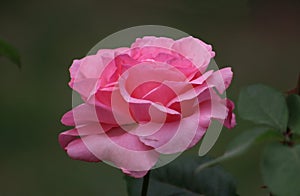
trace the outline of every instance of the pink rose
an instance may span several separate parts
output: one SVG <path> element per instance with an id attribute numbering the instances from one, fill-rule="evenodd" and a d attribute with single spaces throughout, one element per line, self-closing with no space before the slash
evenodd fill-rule
<path id="1" fill-rule="evenodd" d="M 233 102 L 218 96 L 227 89 L 231 82 L 232 76 L 231 68 L 225 68 L 217 71 L 207 70 L 208 64 L 215 55 L 211 46 L 193 37 L 188 37 L 177 40 L 161 37 L 144 37 L 136 40 L 130 48 L 102 49 L 95 54 L 74 61 L 70 69 L 71 76 L 70 87 L 80 94 L 84 103 L 74 108 L 62 117 L 62 124 L 75 127 L 58 135 L 60 144 L 70 157 L 74 159 L 92 162 L 106 161 L 113 164 L 125 173 L 134 177 L 143 177 L 158 161 L 160 155 L 179 153 L 195 145 L 202 137 L 206 131 L 212 119 L 216 119 L 229 128 L 235 127 L 235 117 L 232 111 L 234 107 Z"/>

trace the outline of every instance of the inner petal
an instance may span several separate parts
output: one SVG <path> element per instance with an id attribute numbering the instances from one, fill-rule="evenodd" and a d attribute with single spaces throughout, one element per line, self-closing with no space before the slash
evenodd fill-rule
<path id="1" fill-rule="evenodd" d="M 165 106 L 167 105 L 169 101 L 175 97 L 176 97 L 176 93 L 168 86 L 163 83 L 158 82 L 154 81 L 149 81 L 144 83 L 143 83 L 134 89 L 131 95 L 132 97 L 142 99 L 148 100 L 154 102 L 159 103 Z"/>

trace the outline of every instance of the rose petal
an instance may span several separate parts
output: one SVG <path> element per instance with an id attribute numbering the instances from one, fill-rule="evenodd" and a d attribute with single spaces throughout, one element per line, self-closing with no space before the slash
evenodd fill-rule
<path id="1" fill-rule="evenodd" d="M 230 129 L 236 126 L 236 122 L 235 113 L 234 115 L 233 111 L 235 107 L 234 104 L 230 99 L 226 99 L 227 109 L 228 107 L 228 113 L 226 118 L 224 122 L 224 126 Z"/>
<path id="2" fill-rule="evenodd" d="M 96 157 L 101 160 L 110 162 L 119 168 L 125 169 L 129 171 L 147 171 L 154 166 L 158 159 L 159 154 L 153 150 L 149 147 L 140 142 L 137 136 L 128 133 L 120 129 L 116 128 L 110 131 L 106 134 L 100 134 L 96 135 L 88 136 L 82 138 L 85 144 Z"/>
<path id="3" fill-rule="evenodd" d="M 70 142 L 65 148 L 65 149 L 70 157 L 75 160 L 80 160 L 90 162 L 99 162 L 100 160 L 90 151 L 82 140 L 83 139 L 78 138 Z"/>
<path id="4" fill-rule="evenodd" d="M 148 81 L 153 81 L 162 83 L 167 80 L 176 81 L 184 80 L 185 76 L 177 70 L 171 67 L 157 63 L 148 62 L 146 63 L 142 63 L 130 69 L 121 76 L 119 82 L 119 86 L 120 92 L 122 96 L 127 103 L 150 104 L 156 107 L 163 112 L 166 112 L 172 114 L 178 114 L 178 112 L 164 106 L 145 99 L 140 99 L 132 97 L 134 90 L 140 85 Z M 145 75 L 142 73 L 147 73 Z"/>
<path id="5" fill-rule="evenodd" d="M 135 98 L 143 99 L 151 101 L 156 103 L 160 103 L 163 105 L 167 105 L 167 104 L 172 98 L 176 97 L 176 93 L 170 87 L 170 86 L 163 83 L 151 81 L 149 82 L 147 82 L 143 83 L 135 88 L 132 93 L 131 96 Z M 165 96 L 160 96 L 163 94 Z M 140 93 L 143 92 L 142 94 Z"/>
<path id="6" fill-rule="evenodd" d="M 211 59 L 212 58 L 213 58 L 215 54 L 212 50 L 212 47 L 203 42 L 198 39 L 194 38 L 190 36 L 191 37 L 186 37 L 175 41 L 174 46 L 173 44 L 172 49 L 179 53 L 193 62 L 194 65 L 198 68 L 201 73 L 204 73 Z"/>
<path id="7" fill-rule="evenodd" d="M 223 94 L 223 93 L 229 86 L 231 82 L 233 75 L 233 74 L 230 67 L 226 67 L 228 68 L 224 68 L 213 73 L 206 81 L 207 83 L 212 85 L 215 86 L 219 93 Z"/>
<path id="8" fill-rule="evenodd" d="M 90 97 L 95 91 L 97 83 L 98 84 L 100 76 L 103 72 L 105 67 L 111 62 L 115 59 L 115 57 L 121 54 L 125 54 L 128 48 L 119 48 L 117 49 L 106 49 L 100 50 L 94 55 L 90 55 L 83 58 L 79 60 L 75 60 L 72 65 L 70 69 L 71 80 L 69 84 L 71 88 L 72 88 L 80 94 L 84 100 Z"/>
<path id="9" fill-rule="evenodd" d="M 122 168 L 121 168 L 123 173 L 124 173 L 132 177 L 137 178 L 141 178 L 145 176 L 148 172 L 149 171 L 130 171 L 126 169 Z"/>
<path id="10" fill-rule="evenodd" d="M 70 130 L 60 133 L 58 138 L 60 146 L 61 146 L 64 150 L 66 146 L 72 141 L 78 138 L 78 133 L 76 129 L 71 129 L 73 130 Z"/>
<path id="11" fill-rule="evenodd" d="M 68 144 L 69 143 L 75 139 L 79 138 L 79 136 L 93 135 L 103 133 L 115 127 L 114 125 L 108 124 L 101 124 L 101 125 L 98 123 L 89 123 L 89 124 L 78 126 L 76 128 L 60 133 L 58 139 L 60 144 L 62 148 L 65 148 Z"/>
<path id="12" fill-rule="evenodd" d="M 135 48 L 140 47 L 140 48 L 150 46 L 154 46 L 169 49 L 173 45 L 175 41 L 172 39 L 164 37 L 145 36 L 144 36 L 143 38 L 137 38 L 135 42 L 131 45 L 131 48 Z"/>
<path id="13" fill-rule="evenodd" d="M 154 148 L 157 152 L 165 154 L 172 154 L 185 151 L 192 143 L 198 133 L 201 137 L 204 133 L 204 131 L 201 127 L 199 130 L 199 113 L 195 112 L 194 114 L 188 117 L 181 119 L 181 121 L 177 121 L 164 124 L 157 132 L 153 134 L 148 136 L 143 136 L 139 139 L 145 144 Z"/>
<path id="14" fill-rule="evenodd" d="M 71 126 L 80 125 L 90 123 L 97 122 L 108 124 L 114 124 L 112 125 L 118 124 L 116 120 L 114 115 L 124 116 L 120 114 L 117 114 L 123 111 L 119 110 L 113 112 L 112 109 L 104 105 L 98 105 L 96 106 L 89 104 L 84 103 L 74 108 L 70 111 L 63 115 L 61 121 L 64 125 Z M 131 123 L 133 121 L 131 121 L 127 123 Z"/>

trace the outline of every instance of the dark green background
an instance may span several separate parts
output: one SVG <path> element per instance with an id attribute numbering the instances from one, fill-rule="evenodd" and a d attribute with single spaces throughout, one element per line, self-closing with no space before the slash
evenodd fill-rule
<path id="1" fill-rule="evenodd" d="M 73 59 L 83 57 L 93 45 L 113 32 L 132 26 L 150 24 L 164 25 L 179 29 L 212 44 L 217 54 L 215 59 L 220 67 L 231 66 L 234 72 L 234 80 L 227 94 L 235 100 L 241 87 L 253 83 L 265 83 L 283 91 L 291 88 L 295 85 L 299 70 L 299 55 L 300 11 L 299 1 L 255 0 L 230 0 L 226 1 L 216 0 L 207 1 L 201 0 L 161 0 L 95 1 L 62 0 L 42 1 L 0 0 L 0 37 L 13 44 L 20 51 L 23 66 L 21 70 L 4 58 L 0 58 L 1 109 L 0 176 L 0 195 L 32 195 L 126 195 L 122 172 L 104 164 L 87 163 L 71 160 L 58 145 L 57 138 L 58 134 L 67 128 L 60 124 L 60 118 L 71 106 L 71 90 L 67 85 L 69 78 L 68 69 Z M 258 166 L 261 146 L 257 146 L 248 153 L 222 165 L 237 178 L 239 194 L 248 196 L 267 194 L 260 187 L 262 183 Z M 221 136 L 209 155 L 220 155 L 227 143 L 248 125 L 239 120 L 237 129 L 229 131 L 224 129 Z M 197 147 L 187 153 L 197 156 Z"/>

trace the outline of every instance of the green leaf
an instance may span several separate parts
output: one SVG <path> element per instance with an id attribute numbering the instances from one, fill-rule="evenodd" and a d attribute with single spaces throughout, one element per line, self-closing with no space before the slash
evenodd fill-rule
<path id="1" fill-rule="evenodd" d="M 263 179 L 265 183 L 273 194 L 280 196 L 293 196 L 300 195 L 300 145 L 292 147 L 285 146 L 279 143 L 272 143 L 266 147 L 264 151 L 262 159 L 261 168 Z"/>
<path id="2" fill-rule="evenodd" d="M 293 133 L 300 134 L 300 96 L 295 94 L 294 94 L 287 96 L 287 103 L 289 111 L 289 118 L 288 125 L 290 129 L 291 129 Z"/>
<path id="3" fill-rule="evenodd" d="M 245 119 L 261 125 L 266 125 L 279 130 L 283 132 L 286 131 L 288 119 L 288 110 L 286 102 L 284 97 L 282 93 L 270 87 L 263 85 L 258 84 L 256 85 L 252 85 L 247 87 L 243 89 L 240 93 L 238 104 L 238 111 L 240 116 Z"/>
<path id="4" fill-rule="evenodd" d="M 4 41 L 0 39 L 0 56 L 3 56 L 9 59 L 14 63 L 20 68 L 21 67 L 21 63 L 20 56 L 17 50 L 12 46 Z"/>
<path id="5" fill-rule="evenodd" d="M 166 195 L 167 196 L 194 196 L 198 195 L 213 196 L 232 196 L 236 195 L 236 189 L 235 182 L 233 178 L 229 173 L 225 172 L 222 168 L 218 166 L 206 169 L 198 173 L 194 172 L 198 165 L 208 160 L 207 158 L 201 157 L 203 158 L 198 157 L 194 158 L 183 159 L 177 160 L 165 166 L 151 171 L 150 178 L 150 182 L 148 190 L 148 196 Z M 126 179 L 128 194 L 130 196 L 140 196 L 141 192 L 142 183 L 143 179 L 137 179 L 126 176 L 125 179 Z"/>
<path id="6" fill-rule="evenodd" d="M 216 158 L 202 164 L 197 168 L 197 171 L 200 171 L 206 168 L 214 165 L 226 160 L 233 158 L 242 154 L 246 152 L 254 143 L 259 141 L 264 140 L 271 138 L 273 138 L 278 139 L 282 137 L 278 133 L 273 131 L 268 128 L 264 127 L 257 127 L 243 132 L 231 141 L 227 148 L 225 152 L 222 156 Z"/>

